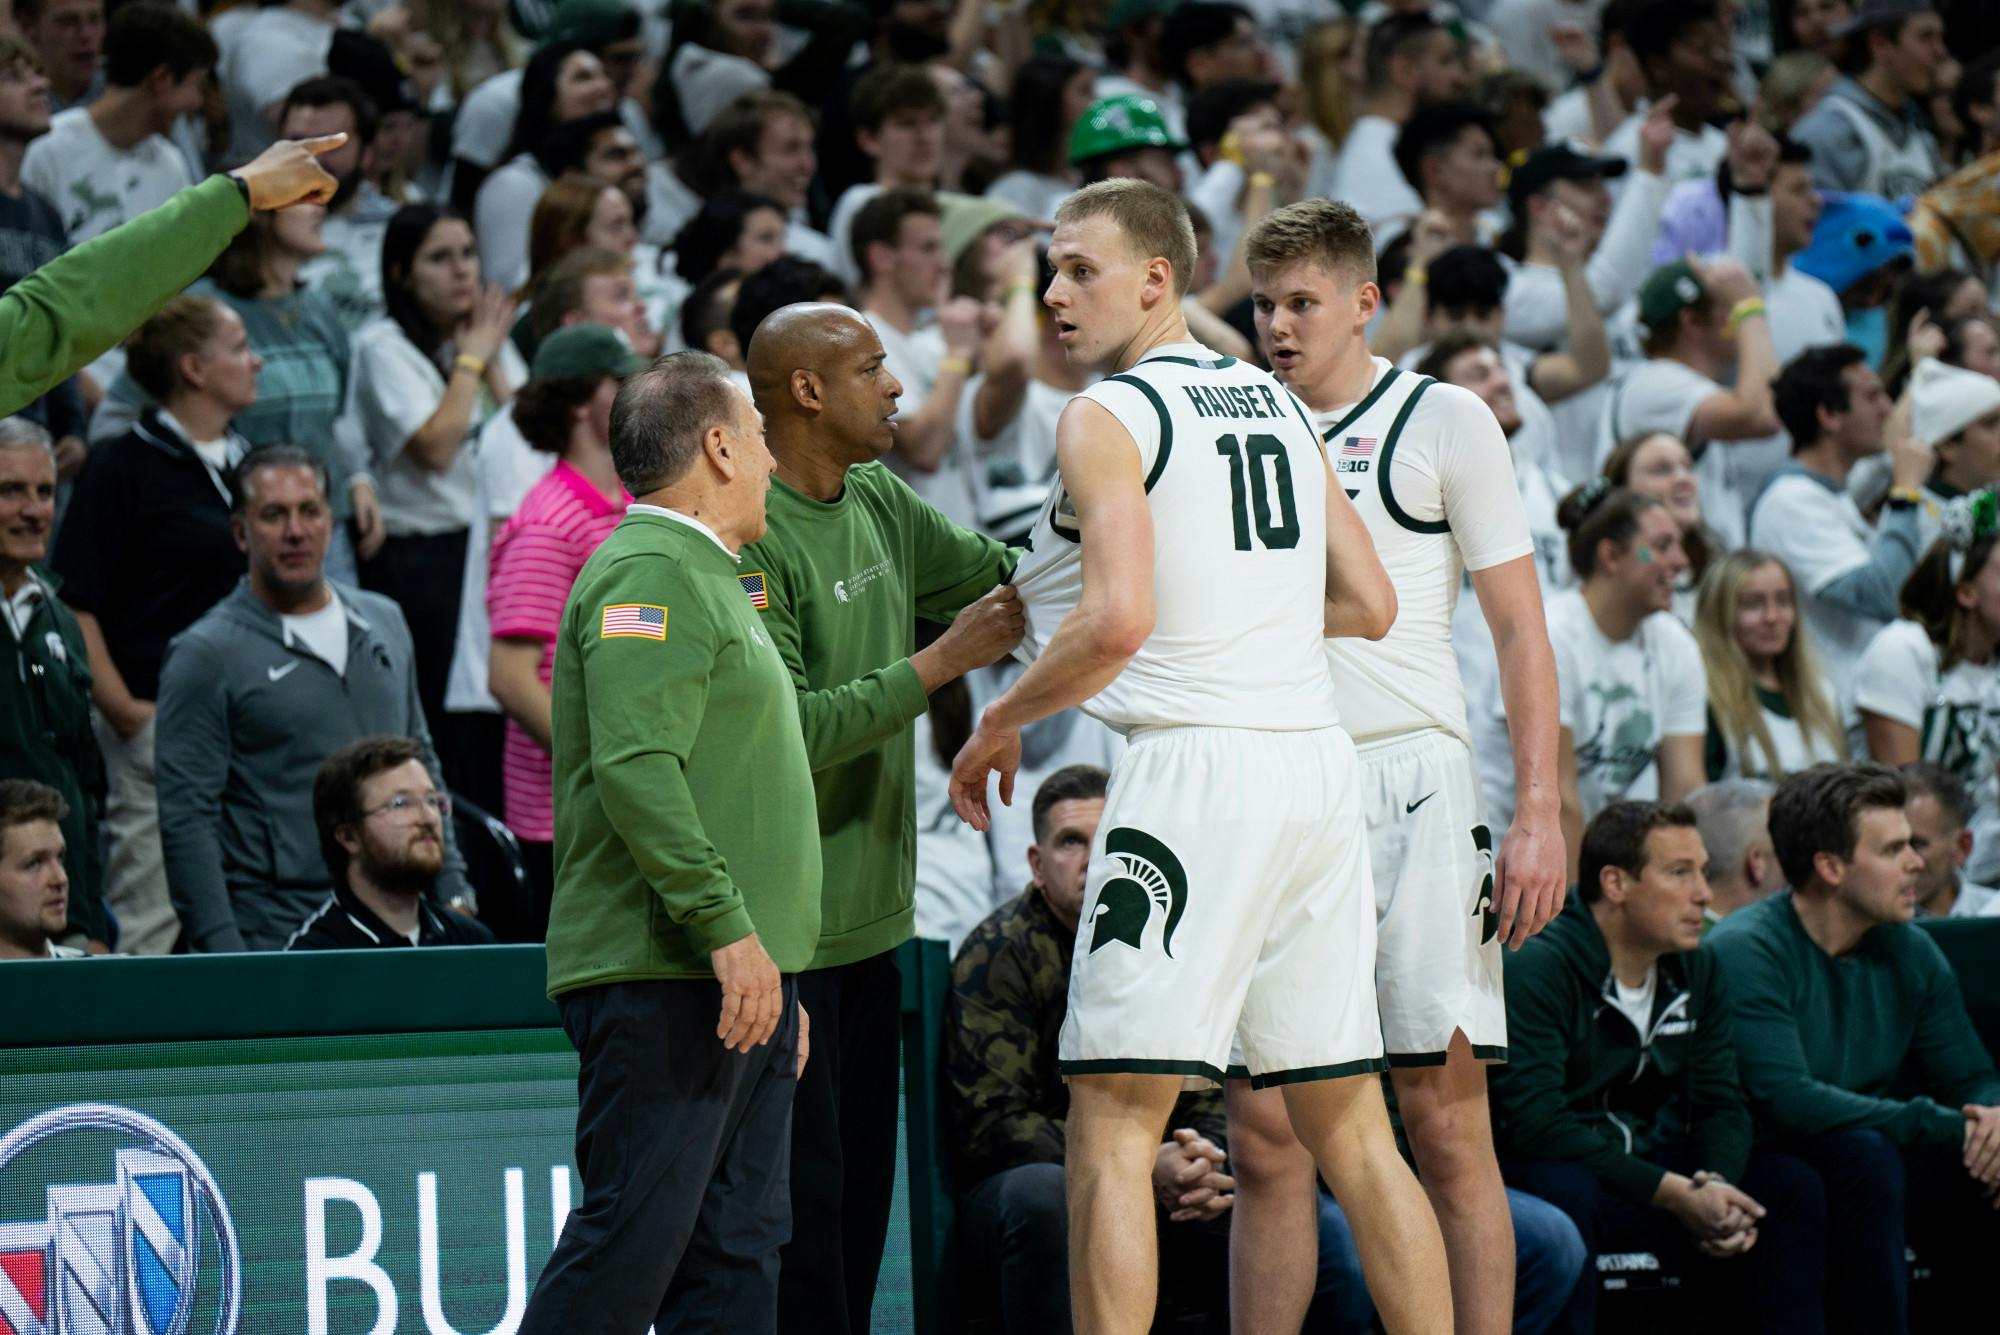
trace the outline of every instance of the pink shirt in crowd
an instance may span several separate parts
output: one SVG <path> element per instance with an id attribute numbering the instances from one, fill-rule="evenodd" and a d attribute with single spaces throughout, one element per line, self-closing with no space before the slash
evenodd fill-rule
<path id="1" fill-rule="evenodd" d="M 537 674 L 545 687 L 551 683 L 555 648 L 564 607 L 575 579 L 592 553 L 622 518 L 630 496 L 612 504 L 584 475 L 564 460 L 531 489 L 493 542 L 487 595 L 492 637 L 540 640 L 544 646 Z M 549 842 L 553 836 L 552 767 L 550 757 L 522 727 L 508 719 L 503 756 L 504 822 L 523 841 Z"/>

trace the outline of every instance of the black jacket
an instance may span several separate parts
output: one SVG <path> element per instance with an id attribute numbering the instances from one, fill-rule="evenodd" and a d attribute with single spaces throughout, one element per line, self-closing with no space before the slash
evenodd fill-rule
<path id="1" fill-rule="evenodd" d="M 407 947 L 412 943 L 392 929 L 342 884 L 285 944 L 285 950 L 361 949 L 379 947 Z M 418 946 L 488 945 L 497 942 L 493 932 L 477 920 L 420 899 L 418 903 L 419 929 Z"/>

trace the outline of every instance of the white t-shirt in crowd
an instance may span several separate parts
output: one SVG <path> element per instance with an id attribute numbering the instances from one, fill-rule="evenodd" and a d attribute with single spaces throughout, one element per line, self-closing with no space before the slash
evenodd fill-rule
<path id="1" fill-rule="evenodd" d="M 381 277 L 381 248 L 387 225 L 387 216 L 368 219 L 357 215 L 340 217 L 328 216 L 321 225 L 327 250 L 301 264 L 297 277 L 307 286 L 327 297 L 334 305 L 350 335 L 387 312 Z"/>
<path id="2" fill-rule="evenodd" d="M 1551 34 L 1560 25 L 1573 25 L 1595 33 L 1606 0 L 1496 0 L 1483 19 L 1504 49 L 1510 67 L 1531 72 L 1551 89 L 1565 88 L 1575 79 L 1574 71 L 1564 60 Z"/>
<path id="3" fill-rule="evenodd" d="M 1694 636 L 1667 611 L 1648 615 L 1628 640 L 1612 641 L 1598 626 L 1579 589 L 1551 598 L 1547 613 L 1549 636 L 1555 653 L 1560 691 L 1560 723 L 1570 732 L 1575 751 L 1579 801 L 1586 821 L 1613 800 L 1653 800 L 1659 795 L 1658 748 L 1667 737 L 1706 738 L 1706 674 Z"/>
<path id="4" fill-rule="evenodd" d="M 1712 179 L 1728 152 L 1727 134 L 1714 126 L 1704 124 L 1697 133 L 1677 128 L 1673 144 L 1668 149 L 1664 175 L 1670 186 L 1692 180 Z M 1623 158 L 1636 169 L 1640 150 L 1640 130 L 1647 116 L 1647 108 L 1643 105 L 1606 137 L 1602 150 L 1605 155 Z M 1634 175 L 1630 172 L 1626 176 L 1608 179 L 1607 184 L 1614 196 L 1619 195 Z"/>
<path id="5" fill-rule="evenodd" d="M 512 516 L 529 490 L 553 469 L 559 455 L 533 449 L 515 425 L 511 404 L 488 419 L 471 448 L 475 479 L 475 502 L 468 530 L 467 559 L 462 573 L 459 617 L 445 697 L 447 711 L 500 713 L 500 706 L 489 692 L 490 621 L 486 601 L 493 534 Z"/>
<path id="6" fill-rule="evenodd" d="M 47 132 L 29 143 L 21 167 L 21 182 L 52 204 L 61 216 L 71 245 L 76 246 L 162 204 L 195 181 L 186 157 L 167 137 L 153 133 L 126 150 L 115 149 L 98 130 L 86 107 L 76 107 L 53 116 Z"/>
<path id="7" fill-rule="evenodd" d="M 1643 983 L 1635 987 L 1628 986 L 1613 975 L 1611 1000 L 1615 1006 L 1632 1024 L 1637 1034 L 1643 1038 L 1649 1031 L 1657 990 L 1658 968 L 1655 964 L 1649 966 Z"/>
<path id="8" fill-rule="evenodd" d="M 1869 564 L 1875 533 L 1844 489 L 1790 462 L 1774 474 L 1751 510 L 1749 544 L 1773 554 L 1786 563 L 1800 589 L 1804 628 L 1817 652 L 1825 679 L 1843 692 L 1841 703 L 1844 713 L 1852 707 L 1852 685 L 1859 660 L 1883 621 L 1826 600 L 1820 592 L 1844 575 Z"/>
<path id="9" fill-rule="evenodd" d="M 861 279 L 858 265 L 852 253 L 850 238 L 853 221 L 863 207 L 882 191 L 882 187 L 872 182 L 862 182 L 849 187 L 842 193 L 829 218 L 827 233 L 834 252 L 835 263 L 832 269 L 851 287 L 859 286 Z"/>
<path id="10" fill-rule="evenodd" d="M 225 96 L 231 127 L 229 161 L 243 164 L 276 141 L 276 131 L 264 113 L 282 102 L 296 84 L 325 73 L 336 24 L 330 19 L 308 15 L 280 4 L 258 10 L 241 22 L 216 32 L 221 50 L 216 75 Z"/>
<path id="11" fill-rule="evenodd" d="M 1074 393 L 1031 378 L 1021 409 L 990 438 L 977 434 L 975 402 L 984 381 L 983 375 L 970 380 L 961 396 L 957 425 L 957 448 L 968 456 L 964 461 L 971 491 L 975 523 L 981 531 L 1016 546 L 1022 545 L 1047 497 L 1056 474 L 1056 431 L 1058 419 Z"/>
<path id="12" fill-rule="evenodd" d="M 434 535 L 468 529 L 474 512 L 476 483 L 473 451 L 460 446 L 446 470 L 435 472 L 418 466 L 404 454 L 409 439 L 434 414 L 447 388 L 444 368 L 452 365 L 453 353 L 448 344 L 441 352 L 442 366 L 419 350 L 393 321 L 385 318 L 368 325 L 355 336 L 349 412 L 353 413 L 372 462 L 385 531 L 390 536 Z M 499 357 L 511 383 L 518 385 L 526 380 L 526 369 L 510 339 L 503 341 Z M 468 441 L 497 407 L 483 383 L 467 435 Z"/>
<path id="13" fill-rule="evenodd" d="M 534 210 L 550 180 L 535 157 L 524 152 L 490 174 L 478 189 L 475 200 L 474 224 L 483 281 L 513 291 L 525 283 L 529 275 L 529 229 Z"/>
<path id="14" fill-rule="evenodd" d="M 337 676 L 344 677 L 349 648 L 348 627 L 344 605 L 330 582 L 327 586 L 328 600 L 325 606 L 316 611 L 299 615 L 279 614 L 287 646 L 300 647 L 331 667 Z"/>
<path id="15" fill-rule="evenodd" d="M 1763 282 L 1762 289 L 1776 362 L 1781 368 L 1806 349 L 1847 341 L 1845 317 L 1838 297 L 1826 283 L 1788 264 L 1782 273 Z M 1749 500 L 1756 497 L 1767 480 L 1790 458 L 1790 436 L 1780 433 L 1773 436 L 1731 443 L 1722 453 L 1729 481 L 1739 497 Z"/>
<path id="16" fill-rule="evenodd" d="M 646 169 L 646 210 L 642 225 L 642 240 L 665 249 L 671 249 L 683 227 L 698 214 L 704 203 L 703 198 L 683 182 L 668 162 L 651 162 Z"/>
<path id="17" fill-rule="evenodd" d="M 914 724 L 916 847 L 914 897 L 917 937 L 944 941 L 954 956 L 965 937 L 1003 902 L 996 893 L 996 860 L 988 836 L 958 818 L 949 798 L 949 766 L 938 758 L 929 711 L 917 716 Z"/>
<path id="18" fill-rule="evenodd" d="M 903 387 L 896 420 L 905 420 L 921 410 L 934 390 L 939 375 L 938 364 L 947 355 L 942 333 L 934 324 L 924 324 L 905 334 L 878 316 L 865 310 L 862 314 L 881 339 L 886 354 L 885 366 Z M 909 466 L 900 452 L 892 452 L 885 461 L 923 499 L 953 523 L 966 527 L 974 527 L 973 503 L 965 459 L 955 440 L 946 450 L 935 472 L 925 473 Z M 961 392 L 961 401 L 969 392 L 969 387 Z"/>
<path id="19" fill-rule="evenodd" d="M 1333 197 L 1348 203 L 1360 213 L 1380 239 L 1388 231 L 1399 230 L 1423 210 L 1422 198 L 1404 176 L 1394 157 L 1394 148 L 1401 131 L 1401 125 L 1381 116 L 1363 115 L 1355 121 L 1341 147 Z"/>
<path id="20" fill-rule="evenodd" d="M 1599 469 L 1620 442 L 1645 434 L 1666 433 L 1681 439 L 1697 457 L 1695 465 L 1702 519 L 1728 550 L 1742 546 L 1748 528 L 1744 500 L 1736 491 L 1726 465 L 1726 455 L 1735 446 L 1722 442 L 1706 442 L 1689 439 L 1693 414 L 1708 397 L 1725 392 L 1722 386 L 1684 363 L 1668 358 L 1654 358 L 1635 364 L 1611 390 L 1597 448 Z"/>
<path id="21" fill-rule="evenodd" d="M 499 164 L 511 142 L 519 109 L 524 70 L 517 68 L 497 73 L 474 87 L 461 102 L 452 125 L 451 155 L 488 170 Z M 631 98 L 623 98 L 617 108 L 623 125 L 636 139 L 644 156 L 650 161 L 662 157 L 665 152 L 651 123 L 645 107 Z"/>
<path id="22" fill-rule="evenodd" d="M 986 197 L 1011 203 L 1031 219 L 1052 219 L 1056 209 L 1066 197 L 1077 188 L 1074 182 L 1065 178 L 1016 169 L 999 176 L 985 191 Z"/>
<path id="23" fill-rule="evenodd" d="M 1941 653 L 1920 623 L 1900 618 L 1885 625 L 1870 642 L 1855 668 L 1854 702 L 1856 709 L 1909 727 L 1919 734 L 1922 758 L 1945 766 L 1963 779 L 1974 801 L 1975 856 L 1981 844 L 2000 846 L 2000 723 L 2000 662 L 1954 664 L 1949 671 L 1940 671 Z"/>

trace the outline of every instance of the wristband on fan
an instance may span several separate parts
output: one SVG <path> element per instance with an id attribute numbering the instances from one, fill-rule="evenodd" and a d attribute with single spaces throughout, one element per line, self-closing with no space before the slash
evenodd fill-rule
<path id="1" fill-rule="evenodd" d="M 1738 302 L 1732 309 L 1725 327 L 1725 334 L 1734 335 L 1742 324 L 1749 319 L 1766 315 L 1766 305 L 1761 297 L 1748 297 Z"/>
<path id="2" fill-rule="evenodd" d="M 466 370 L 476 378 L 484 375 L 487 367 L 487 362 L 479 357 L 469 354 L 461 353 L 455 359 L 454 368 Z"/>
<path id="3" fill-rule="evenodd" d="M 956 356 L 949 356 L 940 360 L 939 371 L 943 374 L 969 374 L 972 368 L 972 362 L 968 358 Z"/>

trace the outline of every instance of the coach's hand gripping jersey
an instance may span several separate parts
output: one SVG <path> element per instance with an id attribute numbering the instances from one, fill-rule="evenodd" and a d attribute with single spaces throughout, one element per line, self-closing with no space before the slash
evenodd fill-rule
<path id="1" fill-rule="evenodd" d="M 1284 731 L 1324 728 L 1339 722 L 1323 649 L 1328 468 L 1316 433 L 1302 405 L 1271 375 L 1193 343 L 1156 348 L 1132 368 L 1081 392 L 1113 414 L 1137 443 L 1154 527 L 1155 629 L 1119 678 L 1081 707 L 1121 733 L 1152 726 L 1201 725 Z M 1078 602 L 1082 591 L 1080 533 L 1059 476 L 1015 574 L 1028 626 L 1015 656 L 1031 661 Z"/>

